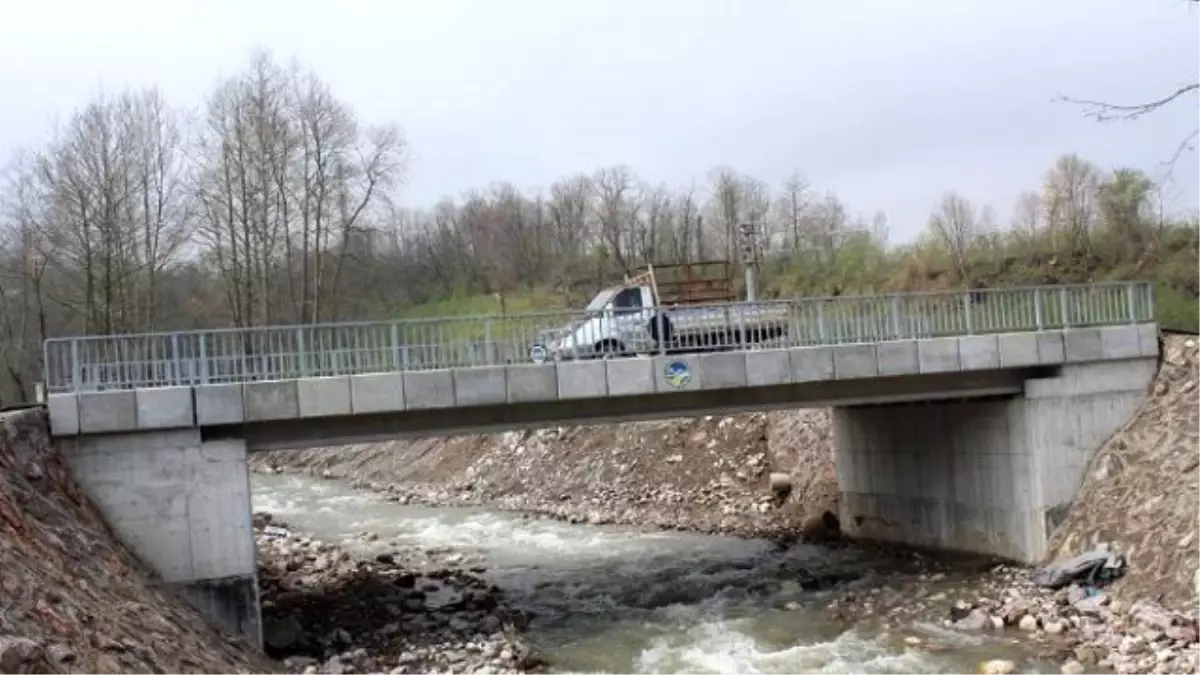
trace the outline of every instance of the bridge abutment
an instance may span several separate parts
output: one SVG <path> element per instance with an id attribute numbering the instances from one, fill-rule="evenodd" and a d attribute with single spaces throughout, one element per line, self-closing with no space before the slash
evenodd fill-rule
<path id="1" fill-rule="evenodd" d="M 1095 452 L 1130 419 L 1146 396 L 1158 366 L 1153 357 L 1065 365 L 1052 377 L 1026 380 L 1023 393 L 1013 397 L 952 401 L 902 403 L 834 408 L 833 429 L 843 528 L 850 536 L 919 546 L 995 555 L 1029 563 L 1041 560 L 1054 527 L 1063 519 Z"/>
<path id="2" fill-rule="evenodd" d="M 85 436 L 60 440 L 76 480 L 100 510 L 118 538 L 169 586 L 213 618 L 260 648 L 262 643 L 246 442 L 235 439 L 203 441 L 199 428 Z"/>

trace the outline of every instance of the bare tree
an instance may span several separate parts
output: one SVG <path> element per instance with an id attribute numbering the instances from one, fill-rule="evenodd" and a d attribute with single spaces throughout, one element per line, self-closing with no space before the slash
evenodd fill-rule
<path id="1" fill-rule="evenodd" d="M 946 250 L 949 255 L 960 280 L 969 283 L 971 280 L 968 273 L 967 258 L 972 245 L 980 233 L 980 218 L 970 201 L 956 192 L 950 192 L 945 194 L 929 220 L 929 228 L 938 241 Z"/>

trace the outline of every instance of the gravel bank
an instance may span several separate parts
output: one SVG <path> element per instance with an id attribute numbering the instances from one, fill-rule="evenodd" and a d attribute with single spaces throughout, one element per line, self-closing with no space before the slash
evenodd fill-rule
<path id="1" fill-rule="evenodd" d="M 543 661 L 520 636 L 527 619 L 506 604 L 501 589 L 487 584 L 479 575 L 483 570 L 459 553 L 394 548 L 371 559 L 357 558 L 344 549 L 292 533 L 284 523 L 275 523 L 269 514 L 255 514 L 255 530 L 259 553 L 259 574 L 266 650 L 292 672 L 308 673 L 429 672 L 462 673 L 518 673 L 539 671 Z"/>

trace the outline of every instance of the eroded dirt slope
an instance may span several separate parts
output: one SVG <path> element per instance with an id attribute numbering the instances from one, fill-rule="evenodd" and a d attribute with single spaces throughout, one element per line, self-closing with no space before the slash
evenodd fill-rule
<path id="1" fill-rule="evenodd" d="M 64 461 L 50 444 L 41 410 L 0 413 L 0 672 L 273 672 L 277 668 L 239 639 L 219 631 L 183 601 L 156 589 L 154 580 L 113 537 L 101 517 L 68 474 Z"/>
<path id="2" fill-rule="evenodd" d="M 1131 421 L 1098 452 L 1066 519 L 1055 533 L 1050 546 L 1051 558 L 1067 557 L 1093 548 L 1098 541 L 1114 542 L 1129 560 L 1129 574 L 1115 585 L 1114 592 L 1125 597 L 1155 599 L 1172 608 L 1195 607 L 1200 582 L 1198 544 L 1200 488 L 1200 453 L 1197 343 L 1195 339 L 1173 336 L 1166 339 L 1162 365 L 1152 394 Z"/>
<path id="3" fill-rule="evenodd" d="M 589 522 L 613 522 L 742 534 L 775 534 L 789 531 L 827 510 L 836 513 L 836 486 L 828 410 L 797 411 L 689 418 L 359 445 L 330 449 L 264 453 L 251 457 L 255 468 L 277 467 L 369 482 L 417 499 L 447 503 L 490 503 L 499 507 L 540 512 Z M 793 488 L 785 501 L 775 501 L 768 479 L 772 472 L 789 473 Z"/>

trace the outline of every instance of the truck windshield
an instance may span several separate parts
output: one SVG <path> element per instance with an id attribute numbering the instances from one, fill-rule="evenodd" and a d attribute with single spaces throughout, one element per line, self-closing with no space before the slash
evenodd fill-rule
<path id="1" fill-rule="evenodd" d="M 616 291 L 615 289 L 606 289 L 597 294 L 585 309 L 590 312 L 600 311 L 611 301 Z"/>

